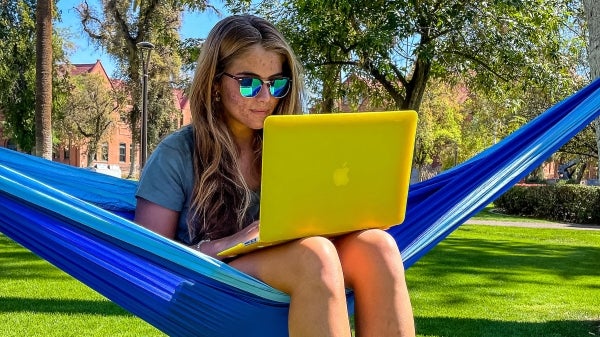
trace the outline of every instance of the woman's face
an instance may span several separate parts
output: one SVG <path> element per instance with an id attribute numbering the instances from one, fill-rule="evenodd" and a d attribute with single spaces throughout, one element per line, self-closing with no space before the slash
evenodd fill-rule
<path id="1" fill-rule="evenodd" d="M 252 134 L 254 130 L 262 129 L 266 117 L 272 114 L 278 103 L 279 99 L 272 97 L 266 84 L 263 84 L 260 91 L 255 97 L 249 98 L 243 97 L 240 93 L 240 85 L 238 81 L 228 76 L 223 75 L 220 80 L 217 90 L 221 97 L 221 101 L 229 128 L 236 137 Z M 241 55 L 230 64 L 225 70 L 226 73 L 235 76 L 249 76 L 258 77 L 264 81 L 267 81 L 277 77 L 283 76 L 282 72 L 282 68 L 284 60 L 283 56 L 272 51 L 268 51 L 259 45 L 255 45 L 245 53 Z"/>

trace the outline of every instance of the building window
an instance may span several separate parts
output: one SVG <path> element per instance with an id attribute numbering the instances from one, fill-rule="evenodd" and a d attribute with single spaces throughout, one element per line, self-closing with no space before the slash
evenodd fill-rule
<path id="1" fill-rule="evenodd" d="M 108 144 L 109 143 L 106 142 L 102 143 L 102 161 L 108 161 L 109 154 L 108 151 Z"/>
<path id="2" fill-rule="evenodd" d="M 126 144 L 124 143 L 120 143 L 119 146 L 119 161 L 122 162 L 126 162 Z"/>
<path id="3" fill-rule="evenodd" d="M 70 148 L 68 147 L 64 147 L 63 150 L 64 154 L 64 158 L 65 160 L 69 160 L 70 158 Z"/>

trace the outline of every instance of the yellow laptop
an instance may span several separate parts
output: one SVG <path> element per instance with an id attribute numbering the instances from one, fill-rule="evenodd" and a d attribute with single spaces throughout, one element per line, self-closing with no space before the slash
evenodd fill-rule
<path id="1" fill-rule="evenodd" d="M 404 219 L 412 162 L 417 119 L 416 111 L 392 111 L 388 112 L 372 112 L 270 116 L 266 119 L 263 132 L 262 179 L 258 237 L 242 242 L 220 252 L 219 256 L 233 256 L 278 243 L 309 236 L 333 236 L 368 228 L 385 228 L 402 223 Z"/>

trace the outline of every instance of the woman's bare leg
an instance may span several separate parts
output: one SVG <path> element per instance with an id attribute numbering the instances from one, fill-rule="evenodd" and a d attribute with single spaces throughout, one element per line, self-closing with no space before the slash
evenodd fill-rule
<path id="1" fill-rule="evenodd" d="M 291 298 L 289 317 L 289 330 L 290 336 L 304 336 L 308 337 L 321 336 L 340 336 L 349 337 L 350 333 L 343 275 L 339 257 L 334 245 L 328 239 L 320 237 L 311 237 L 257 251 L 240 257 L 231 262 L 231 266 L 257 278 L 279 290 L 289 294 Z"/>
<path id="2" fill-rule="evenodd" d="M 353 233 L 337 238 L 334 242 L 338 250 L 347 285 L 355 290 L 355 311 L 356 335 L 361 337 L 374 336 L 415 336 L 415 331 L 413 314 L 405 279 L 404 269 L 400 254 L 396 243 L 390 235 L 384 231 L 378 230 L 368 230 L 360 232 Z"/>

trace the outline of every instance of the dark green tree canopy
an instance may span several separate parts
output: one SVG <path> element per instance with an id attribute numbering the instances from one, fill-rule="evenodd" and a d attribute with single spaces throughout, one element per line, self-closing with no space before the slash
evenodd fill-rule
<path id="1" fill-rule="evenodd" d="M 370 88 L 369 96 L 375 98 L 385 96 L 391 98 L 395 107 L 418 109 L 430 77 L 448 78 L 452 77 L 467 80 L 470 88 L 493 89 L 508 83 L 513 87 L 516 83 L 524 88 L 533 86 L 559 90 L 561 82 L 568 80 L 574 64 L 572 60 L 580 55 L 582 41 L 576 39 L 569 33 L 581 12 L 580 3 L 572 0 L 544 1 L 523 1 L 513 0 L 493 1 L 425 1 L 345 0 L 337 1 L 292 0 L 288 1 L 262 1 L 258 7 L 258 12 L 276 22 L 289 40 L 306 67 L 309 81 L 316 93 L 322 83 L 333 83 L 322 76 L 332 73 L 323 71 L 329 66 L 335 67 L 338 81 L 353 75 L 370 78 L 379 84 Z M 345 95 L 344 89 L 340 87 L 336 95 Z"/>

